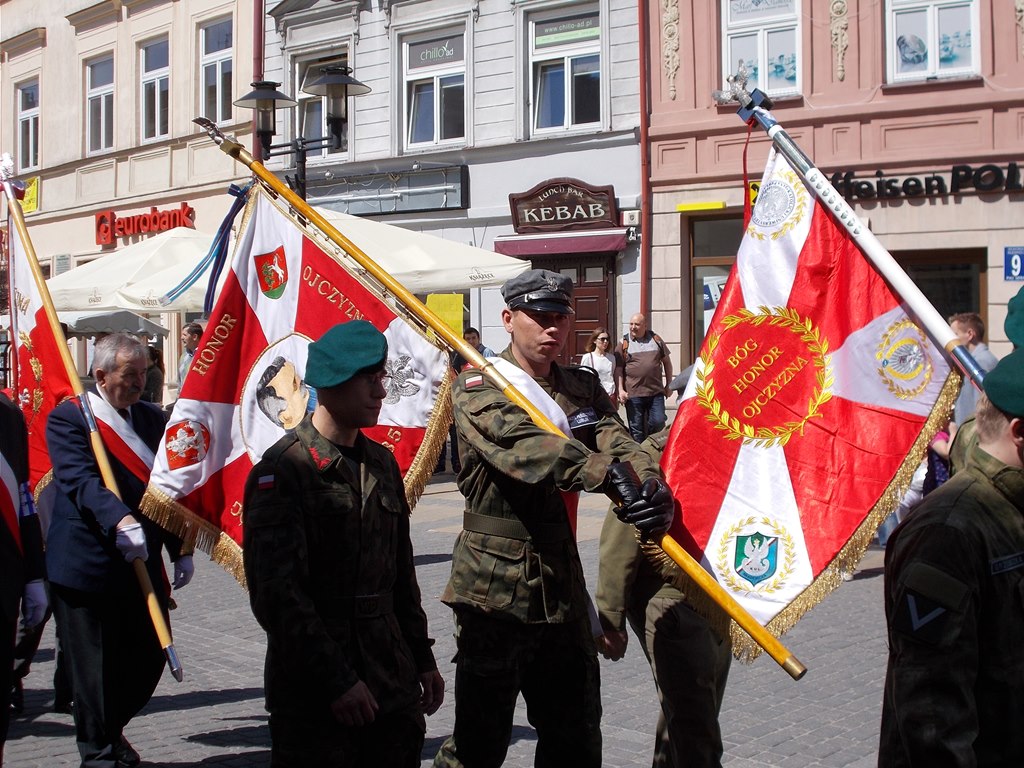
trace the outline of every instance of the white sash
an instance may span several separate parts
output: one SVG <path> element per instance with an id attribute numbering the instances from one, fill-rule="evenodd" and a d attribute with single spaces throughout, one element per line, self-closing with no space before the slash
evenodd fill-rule
<path id="1" fill-rule="evenodd" d="M 128 421 L 121 416 L 113 406 L 95 392 L 88 392 L 90 405 L 97 420 L 101 421 L 114 432 L 137 457 L 141 461 L 150 469 L 155 464 L 155 454 L 142 439 L 132 428 Z M 108 446 L 117 455 L 114 446 Z"/>
<path id="2" fill-rule="evenodd" d="M 493 357 L 488 359 L 500 373 L 553 423 L 561 430 L 566 437 L 571 437 L 572 433 L 566 414 L 532 377 L 522 369 L 502 358 Z"/>

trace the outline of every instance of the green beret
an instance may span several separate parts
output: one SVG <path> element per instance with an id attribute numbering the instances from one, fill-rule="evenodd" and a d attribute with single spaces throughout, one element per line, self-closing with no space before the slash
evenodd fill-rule
<path id="1" fill-rule="evenodd" d="M 1000 360 L 996 366 L 983 377 L 983 388 L 990 401 L 1003 412 L 1011 416 L 1024 417 L 1024 349 L 1018 349 Z"/>
<path id="2" fill-rule="evenodd" d="M 1024 347 L 1024 287 L 1008 302 L 1007 314 L 1004 326 L 1005 334 L 1015 347 Z"/>
<path id="3" fill-rule="evenodd" d="M 572 307 L 573 283 L 569 276 L 543 269 L 532 269 L 510 279 L 502 286 L 501 292 L 509 309 L 526 309 L 542 312 L 553 312 L 566 315 L 575 313 Z"/>
<path id="4" fill-rule="evenodd" d="M 336 325 L 330 329 L 318 340 L 309 344 L 304 381 L 313 388 L 328 388 L 343 384 L 359 372 L 379 368 L 386 360 L 388 345 L 386 337 L 369 322 L 364 320 L 354 320 Z"/>

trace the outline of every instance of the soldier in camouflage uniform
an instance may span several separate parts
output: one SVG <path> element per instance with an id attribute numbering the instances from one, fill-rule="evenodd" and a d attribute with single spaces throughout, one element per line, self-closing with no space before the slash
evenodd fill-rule
<path id="1" fill-rule="evenodd" d="M 884 696 L 879 756 L 879 768 L 901 768 L 905 766 L 1018 766 L 1024 762 L 1024 711 L 1024 542 L 1024 349 L 1006 356 L 985 378 L 975 418 L 977 444 L 968 447 L 967 466 L 928 496 L 892 534 L 885 555 L 885 603 L 890 649 Z"/>
<path id="2" fill-rule="evenodd" d="M 397 462 L 388 450 L 363 436 L 359 429 L 376 424 L 383 397 L 387 339 L 367 321 L 352 321 L 335 327 L 309 346 L 305 380 L 318 391 L 318 408 L 271 448 L 250 473 L 245 491 L 244 563 L 253 613 L 268 635 L 265 676 L 272 745 L 272 767 L 337 768 L 353 766 L 418 767 L 425 731 L 424 714 L 433 714 L 443 701 L 444 684 L 436 668 L 413 564 L 408 507 Z"/>
<path id="3" fill-rule="evenodd" d="M 479 371 L 465 370 L 455 384 L 453 395 L 463 468 L 457 480 L 466 501 L 464 528 L 454 546 L 452 573 L 441 600 L 454 608 L 457 645 L 455 730 L 436 756 L 434 765 L 486 768 L 503 764 L 510 739 L 515 705 L 520 691 L 526 700 L 529 720 L 537 732 L 535 766 L 587 768 L 601 765 L 599 672 L 582 569 L 562 492 L 605 491 L 624 500 L 620 518 L 651 532 L 666 531 L 673 517 L 673 499 L 660 480 L 657 465 L 634 443 L 595 373 L 584 369 L 560 367 L 554 362 L 567 339 L 572 289 L 570 278 L 544 270 L 531 270 L 507 282 L 501 291 L 508 305 L 501 317 L 513 340 L 501 356 L 500 371 L 542 410 L 572 427 L 573 440 L 557 436 L 540 428 Z"/>
<path id="4" fill-rule="evenodd" d="M 611 508 L 603 524 L 600 540 L 599 576 L 596 601 L 604 634 L 599 640 L 599 648 L 605 657 L 617 661 L 624 656 L 628 641 L 625 625 L 627 620 L 641 643 L 655 679 L 661 710 L 657 726 L 653 763 L 654 768 L 720 768 L 723 748 L 718 718 L 732 658 L 727 616 L 717 608 L 714 622 L 696 613 L 680 590 L 668 582 L 645 554 L 633 530 L 620 524 Z M 666 428 L 642 442 L 640 447 L 659 463 L 670 430 Z M 673 571 L 682 573 L 673 563 Z"/>

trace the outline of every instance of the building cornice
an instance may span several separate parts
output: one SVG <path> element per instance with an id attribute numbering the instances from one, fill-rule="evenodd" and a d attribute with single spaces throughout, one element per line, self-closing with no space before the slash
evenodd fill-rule
<path id="1" fill-rule="evenodd" d="M 75 28 L 76 33 L 91 27 L 109 23 L 115 23 L 120 20 L 123 4 L 122 0 L 101 0 L 101 1 L 81 10 L 66 16 L 67 20 Z"/>
<path id="2" fill-rule="evenodd" d="M 37 27 L 7 39 L 0 41 L 0 55 L 6 58 L 18 56 L 37 48 L 46 47 L 46 29 L 42 27 Z"/>

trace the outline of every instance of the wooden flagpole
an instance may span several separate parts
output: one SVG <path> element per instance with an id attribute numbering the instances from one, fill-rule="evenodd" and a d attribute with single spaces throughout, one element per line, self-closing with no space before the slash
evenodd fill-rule
<path id="1" fill-rule="evenodd" d="M 192 121 L 201 126 L 225 153 L 246 166 L 271 189 L 339 246 L 436 334 L 485 375 L 515 404 L 525 410 L 537 426 L 552 433 L 565 437 L 559 428 L 555 425 L 513 386 L 493 365 L 351 241 L 331 225 L 328 221 L 270 172 L 237 141 L 222 134 L 212 122 L 205 118 L 197 118 Z M 776 638 L 759 623 L 698 563 L 669 534 L 662 534 L 657 542 L 670 558 L 696 583 L 793 678 L 799 680 L 806 672 L 806 667 Z"/>
<path id="2" fill-rule="evenodd" d="M 14 164 L 6 154 L 0 166 L 0 176 L 11 216 L 20 238 L 38 292 L 43 305 L 51 333 L 58 342 L 57 346 L 66 374 L 89 430 L 90 443 L 105 487 L 119 499 L 121 498 L 105 446 L 99 433 L 95 418 L 69 350 L 25 224 L 23 213 L 12 186 L 10 174 Z M 148 609 L 149 614 L 172 675 L 179 682 L 183 680 L 183 669 L 176 653 L 168 626 L 158 602 L 144 562 L 141 558 L 136 558 L 132 565 Z"/>

